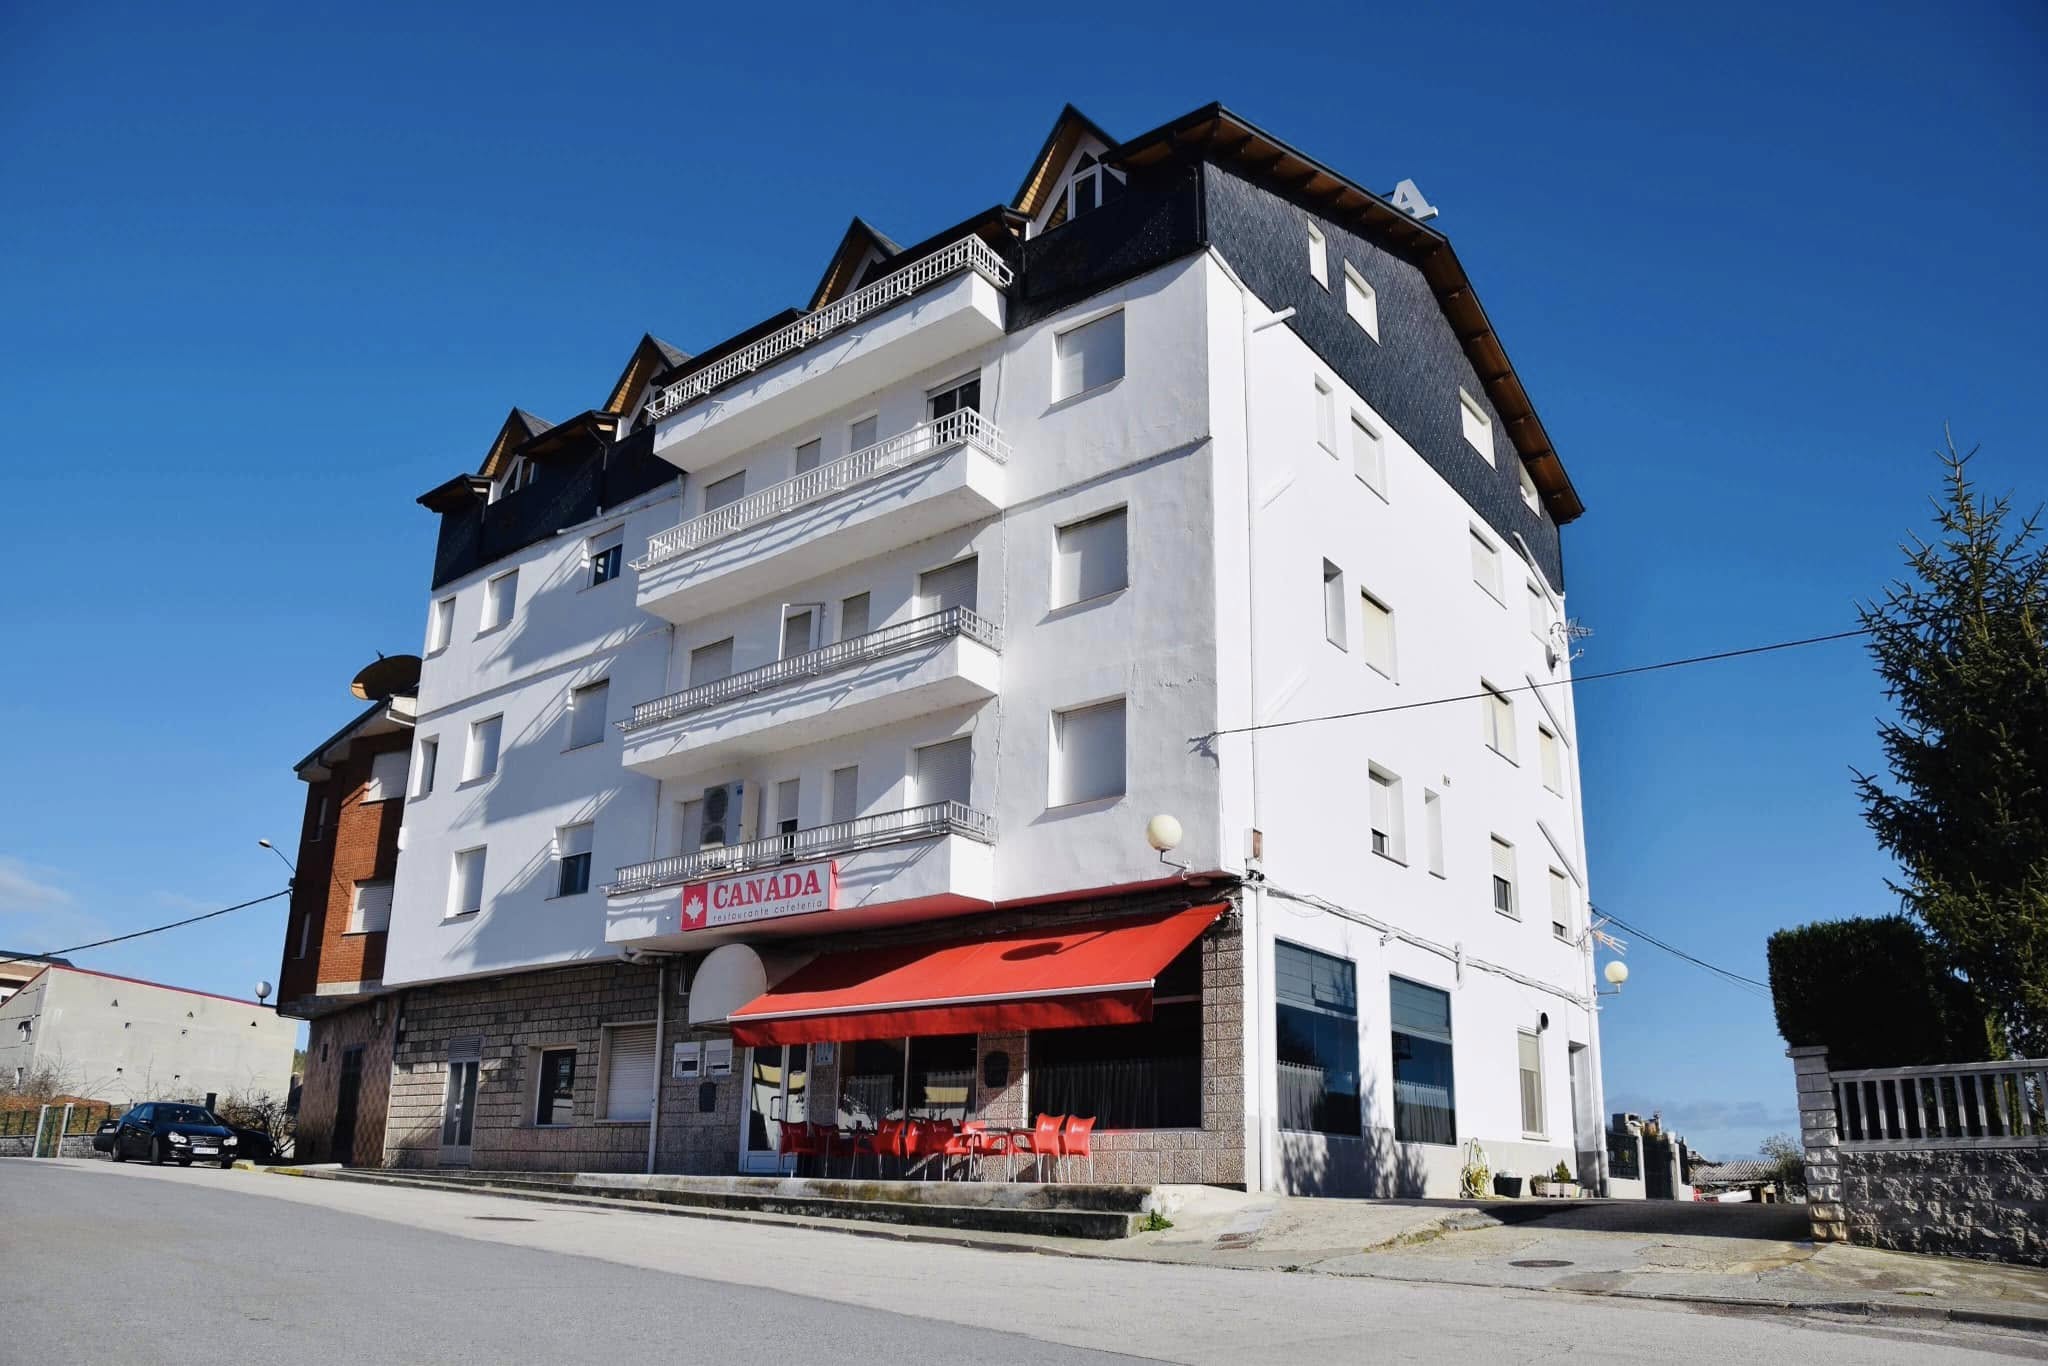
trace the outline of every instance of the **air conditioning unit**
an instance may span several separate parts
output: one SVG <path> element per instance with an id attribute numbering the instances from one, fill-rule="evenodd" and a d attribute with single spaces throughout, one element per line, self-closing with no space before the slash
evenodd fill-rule
<path id="1" fill-rule="evenodd" d="M 744 843 L 744 783 L 736 782 L 705 788 L 702 797 L 702 813 L 700 848 L 708 849 Z"/>

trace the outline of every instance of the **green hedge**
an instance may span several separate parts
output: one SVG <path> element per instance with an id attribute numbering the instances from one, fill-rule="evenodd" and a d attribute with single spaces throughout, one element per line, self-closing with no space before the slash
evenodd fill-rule
<path id="1" fill-rule="evenodd" d="M 1984 1060 L 1989 1057 L 1986 1013 L 1969 987 L 1946 969 L 1922 927 L 1901 916 L 1821 922 L 1779 931 L 1767 941 L 1770 978 L 1778 1031 L 1792 1045 L 1826 1045 L 1831 1066 L 1839 1068 L 1902 1066 Z"/>

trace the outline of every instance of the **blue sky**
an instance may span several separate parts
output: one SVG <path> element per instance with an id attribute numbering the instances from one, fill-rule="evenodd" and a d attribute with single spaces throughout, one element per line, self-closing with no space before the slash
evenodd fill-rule
<path id="1" fill-rule="evenodd" d="M 598 403 L 644 329 L 694 350 L 805 296 L 851 213 L 909 242 L 1010 196 L 1063 100 L 1125 137 L 1216 98 L 1372 187 L 1413 176 L 1435 202 L 1590 509 L 1565 535 L 1572 613 L 1591 628 L 1581 672 L 1838 629 L 1897 566 L 1896 541 L 1923 523 L 1943 421 L 1984 450 L 1979 475 L 2034 502 L 2048 493 L 2036 428 L 2044 182 L 2043 12 L 2034 6 L 1617 8 L 1322 11 L 1316 25 L 1196 3 L 1099 12 L 815 9 L 423 7 L 13 6 L 0 16 L 0 389 L 6 415 L 6 592 L 0 608 L 0 946 L 47 950 L 273 891 L 283 871 L 255 839 L 295 840 L 303 796 L 289 765 L 352 713 L 345 682 L 373 654 L 419 648 L 434 524 L 413 497 L 476 462 L 512 403 L 557 420 Z M 1890 907 L 1848 774 L 1875 761 L 1880 693 L 1854 643 L 1585 687 L 1579 698 L 1595 899 L 1664 938 L 1758 979 L 1776 926 Z M 1659 1109 L 1709 1151 L 1733 1156 L 1792 1123 L 1790 1077 L 1767 1005 L 1643 944 L 1603 1021 L 1611 1108 Z M 82 963 L 234 994 L 277 972 L 282 903 L 85 956 Z"/>

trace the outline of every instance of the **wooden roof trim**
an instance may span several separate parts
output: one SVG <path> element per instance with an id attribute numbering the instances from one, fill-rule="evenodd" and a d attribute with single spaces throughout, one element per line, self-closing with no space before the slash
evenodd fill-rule
<path id="1" fill-rule="evenodd" d="M 643 335 L 614 385 L 604 406 L 598 411 L 616 415 L 623 414 L 629 401 L 659 374 L 673 363 L 670 354 L 675 348 L 667 348 L 650 333 Z"/>
<path id="2" fill-rule="evenodd" d="M 488 450 L 480 472 L 485 479 L 495 479 L 508 461 L 512 452 L 528 441 L 550 429 L 551 424 L 514 406 L 510 411 Z"/>
<path id="3" fill-rule="evenodd" d="M 1011 208 L 1034 220 L 1046 203 L 1051 189 L 1082 137 L 1091 135 L 1107 149 L 1114 148 L 1118 141 L 1069 102 L 1063 108 L 1010 204 Z"/>

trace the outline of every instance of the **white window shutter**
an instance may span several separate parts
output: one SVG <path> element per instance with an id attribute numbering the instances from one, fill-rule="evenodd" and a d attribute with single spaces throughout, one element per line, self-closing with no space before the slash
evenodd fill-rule
<path id="1" fill-rule="evenodd" d="M 610 1030 L 606 1080 L 606 1119 L 618 1121 L 643 1121 L 651 1118 L 652 1094 L 656 1076 L 655 1029 L 651 1024 L 616 1028 Z"/>

